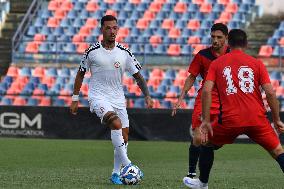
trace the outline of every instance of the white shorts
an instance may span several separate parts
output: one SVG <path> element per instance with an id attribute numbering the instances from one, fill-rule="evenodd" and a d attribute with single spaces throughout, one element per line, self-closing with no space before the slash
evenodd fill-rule
<path id="1" fill-rule="evenodd" d="M 122 125 L 122 128 L 128 128 L 129 126 L 129 121 L 127 112 L 126 107 L 124 108 L 117 108 L 111 105 L 112 104 L 108 102 L 103 100 L 90 100 L 89 102 L 90 106 L 90 110 L 92 113 L 95 112 L 97 116 L 101 119 L 101 123 L 103 123 L 103 118 L 106 113 L 112 111 L 112 112 L 116 112 L 121 121 Z"/>

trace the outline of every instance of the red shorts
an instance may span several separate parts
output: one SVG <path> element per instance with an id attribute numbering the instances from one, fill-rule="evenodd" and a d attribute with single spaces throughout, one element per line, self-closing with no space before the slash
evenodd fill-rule
<path id="1" fill-rule="evenodd" d="M 192 129 L 196 129 L 195 128 L 200 126 L 202 122 L 201 119 L 201 111 L 197 111 L 196 108 L 193 112 L 192 117 Z M 215 126 L 218 124 L 218 114 L 210 114 L 211 125 L 214 127 Z"/>
<path id="2" fill-rule="evenodd" d="M 260 145 L 268 151 L 270 151 L 276 148 L 280 143 L 280 142 L 279 138 L 274 130 L 270 124 L 268 120 L 266 120 L 263 125 L 253 126 L 233 127 L 220 125 L 220 124 L 214 127 L 213 128 L 213 137 L 210 137 L 210 142 L 215 145 L 220 146 L 233 143 L 234 141 L 239 135 L 244 134 L 246 135 L 255 142 Z"/>

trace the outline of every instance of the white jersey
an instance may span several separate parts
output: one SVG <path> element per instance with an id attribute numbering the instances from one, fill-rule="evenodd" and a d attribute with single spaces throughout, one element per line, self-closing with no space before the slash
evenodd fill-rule
<path id="1" fill-rule="evenodd" d="M 90 69 L 91 75 L 89 85 L 88 97 L 89 101 L 96 100 L 104 100 L 110 103 L 117 108 L 123 108 L 126 106 L 126 102 L 123 89 L 123 85 L 122 81 L 124 72 L 127 71 L 132 75 L 138 72 L 141 68 L 141 66 L 129 49 L 116 42 L 115 47 L 111 50 L 106 50 L 99 41 L 95 45 L 91 45 L 85 52 L 81 61 L 79 69 L 85 72 Z"/>

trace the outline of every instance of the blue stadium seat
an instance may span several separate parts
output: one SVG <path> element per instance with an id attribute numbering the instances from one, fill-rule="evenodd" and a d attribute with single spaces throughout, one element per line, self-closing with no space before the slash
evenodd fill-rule
<path id="1" fill-rule="evenodd" d="M 161 11 L 164 12 L 169 12 L 173 10 L 174 6 L 174 4 L 170 3 L 165 3 L 162 8 Z"/>
<path id="2" fill-rule="evenodd" d="M 204 36 L 203 38 L 202 36 L 201 43 L 202 44 L 207 44 L 205 45 L 211 44 L 211 38 L 209 37 Z"/>
<path id="3" fill-rule="evenodd" d="M 188 38 L 188 37 L 193 35 L 193 34 L 192 30 L 185 28 L 184 28 L 181 33 L 181 37 Z"/>
<path id="4" fill-rule="evenodd" d="M 218 15 L 220 14 L 216 12 L 213 12 L 209 13 L 206 19 L 208 21 L 212 21 L 213 22 L 217 19 L 218 19 L 220 15 Z"/>
<path id="5" fill-rule="evenodd" d="M 156 92 L 160 93 L 164 95 L 166 94 L 168 87 L 167 85 L 162 85 L 158 86 L 158 87 Z"/>
<path id="6" fill-rule="evenodd" d="M 143 16 L 143 12 L 139 11 L 133 11 L 129 19 L 132 20 L 137 20 Z"/>
<path id="7" fill-rule="evenodd" d="M 33 91 L 34 91 L 35 87 L 34 83 L 27 83 L 23 90 L 22 90 L 20 94 L 23 95 L 32 95 Z"/>
<path id="8" fill-rule="evenodd" d="M 85 23 L 85 20 L 84 20 L 80 18 L 76 18 L 73 23 L 73 26 L 77 28 L 78 28 L 82 27 Z"/>
<path id="9" fill-rule="evenodd" d="M 46 9 L 41 10 L 43 11 L 38 12 L 38 17 L 44 18 L 47 19 L 50 17 L 52 17 L 52 12 Z"/>
<path id="10" fill-rule="evenodd" d="M 194 50 L 190 45 L 182 45 L 181 54 L 184 55 L 191 55 Z"/>
<path id="11" fill-rule="evenodd" d="M 267 42 L 267 44 L 271 46 L 275 46 L 278 45 L 278 39 L 276 38 L 270 37 Z"/>
<path id="12" fill-rule="evenodd" d="M 136 10 L 139 11 L 144 11 L 148 9 L 149 3 L 145 2 L 141 2 L 138 6 L 137 8 L 136 6 Z"/>
<path id="13" fill-rule="evenodd" d="M 174 92 L 178 94 L 180 93 L 180 88 L 177 86 L 170 86 L 170 87 L 169 91 L 172 92 Z"/>
<path id="14" fill-rule="evenodd" d="M 22 69 L 21 67 L 20 74 L 22 76 L 31 76 L 31 68 L 29 67 L 23 67 Z"/>
<path id="15" fill-rule="evenodd" d="M 141 76 L 142 75 L 145 80 L 148 80 L 149 78 L 149 70 L 147 69 L 143 69 L 141 70 L 140 71 Z"/>
<path id="16" fill-rule="evenodd" d="M 45 35 L 49 35 L 53 33 L 51 28 L 47 27 L 48 26 L 43 26 L 40 32 L 41 34 Z"/>
<path id="17" fill-rule="evenodd" d="M 123 10 L 128 12 L 129 11 L 133 11 L 135 9 L 135 5 L 129 2 L 127 2 L 124 7 Z M 123 12 L 123 11 L 122 10 L 122 12 Z"/>
<path id="18" fill-rule="evenodd" d="M 278 39 L 283 36 L 284 36 L 284 30 L 276 29 L 272 37 L 274 38 L 278 38 Z"/>
<path id="19" fill-rule="evenodd" d="M 59 93 L 61 89 L 61 84 L 58 84 L 58 83 L 54 85 L 47 91 L 47 95 L 59 95 Z"/>
<path id="20" fill-rule="evenodd" d="M 45 94 L 48 90 L 48 86 L 45 84 L 39 83 L 37 87 L 39 89 L 45 92 Z"/>
<path id="21" fill-rule="evenodd" d="M 166 18 L 168 18 L 169 14 L 170 13 L 164 12 L 160 11 L 162 12 L 158 12 L 155 18 L 155 20 L 157 20 L 161 22 Z"/>
<path id="22" fill-rule="evenodd" d="M 85 9 L 86 4 L 84 2 L 76 1 L 74 4 L 73 9 L 79 11 L 83 10 L 84 9 Z"/>
<path id="23" fill-rule="evenodd" d="M 176 28 L 182 29 L 186 27 L 187 23 L 187 21 L 179 19 L 178 19 L 175 25 L 175 29 Z"/>
<path id="24" fill-rule="evenodd" d="M 164 79 L 169 79 L 174 80 L 176 76 L 176 74 L 175 70 L 171 69 L 168 69 L 165 73 Z"/>
<path id="25" fill-rule="evenodd" d="M 164 36 L 168 36 L 168 31 L 166 29 L 158 28 L 156 32 L 155 31 L 155 35 Z"/>
<path id="26" fill-rule="evenodd" d="M 154 47 L 154 53 L 159 55 L 166 54 L 167 50 L 167 46 L 163 44 L 159 44 L 155 49 Z"/>
<path id="27" fill-rule="evenodd" d="M 52 105 L 53 106 L 65 106 L 65 103 L 63 99 L 53 98 Z"/>
<path id="28" fill-rule="evenodd" d="M 171 109 L 172 107 L 172 103 L 169 101 L 162 100 L 161 105 L 163 107 L 167 109 Z"/>
<path id="29" fill-rule="evenodd" d="M 159 28 L 161 25 L 161 21 L 157 20 L 152 20 L 149 26 L 149 28 L 154 29 Z"/>
<path id="30" fill-rule="evenodd" d="M 9 76 L 4 76 L 3 80 L 2 78 L 2 83 L 7 83 L 9 86 L 13 81 L 13 77 Z"/>
<path id="31" fill-rule="evenodd" d="M 76 45 L 72 43 L 64 43 L 63 46 L 63 51 L 66 53 L 75 53 L 77 48 L 76 49 Z"/>
<path id="32" fill-rule="evenodd" d="M 42 17 L 37 17 L 34 24 L 35 27 L 41 27 L 45 25 L 46 23 L 46 19 L 40 18 Z"/>
<path id="33" fill-rule="evenodd" d="M 165 77 L 161 82 L 160 86 L 164 86 L 168 87 L 168 86 L 172 85 L 173 81 L 173 80 L 174 79 L 170 78 Z M 164 88 L 160 90 L 163 90 L 158 92 L 163 92 L 161 91 L 165 92 L 168 90 L 164 90 Z"/>
<path id="34" fill-rule="evenodd" d="M 145 102 L 143 98 L 141 100 L 140 98 L 135 100 L 134 101 L 134 108 L 145 108 Z"/>
<path id="35" fill-rule="evenodd" d="M 180 19 L 184 21 L 189 22 L 187 21 L 191 19 L 194 18 L 194 13 L 190 12 L 185 12 L 181 17 Z"/>
<path id="36" fill-rule="evenodd" d="M 90 12 L 89 12 L 85 9 L 83 9 L 79 15 L 80 18 L 82 19 L 86 19 L 90 17 Z"/>
<path id="37" fill-rule="evenodd" d="M 66 17 L 69 19 L 74 19 L 78 18 L 78 14 L 77 10 L 73 10 L 75 9 L 71 10 L 70 10 L 67 15 Z"/>
<path id="38" fill-rule="evenodd" d="M 29 26 L 27 33 L 28 36 L 33 36 L 37 33 L 39 32 L 37 30 L 36 27 L 32 26 Z"/>
<path id="39" fill-rule="evenodd" d="M 216 13 L 220 13 L 223 12 L 224 8 L 224 5 L 216 3 L 215 4 L 211 4 L 213 5 L 212 10 L 212 12 Z"/>
<path id="40" fill-rule="evenodd" d="M 182 15 L 178 13 L 174 12 L 170 12 L 169 16 L 167 17 L 175 21 L 179 19 L 179 17 L 180 19 Z"/>
<path id="41" fill-rule="evenodd" d="M 281 72 L 277 71 L 273 71 L 269 74 L 271 79 L 277 80 L 281 81 L 282 79 L 282 78 L 281 74 L 282 76 Z"/>
<path id="42" fill-rule="evenodd" d="M 167 36 L 164 36 L 163 38 L 163 42 L 164 44 L 168 44 L 175 43 L 175 39 L 171 38 Z"/>
<path id="43" fill-rule="evenodd" d="M 31 97 L 28 97 L 26 105 L 29 106 L 37 106 L 39 102 L 37 101 L 39 100 Z"/>
<path id="44" fill-rule="evenodd" d="M 199 9 L 198 5 L 196 4 L 189 4 L 187 10 L 189 12 L 197 12 Z"/>
<path id="45" fill-rule="evenodd" d="M 149 28 L 145 29 L 142 33 L 142 34 L 144 37 L 148 37 L 148 38 L 154 34 L 155 29 L 151 28 Z M 148 41 L 147 39 L 146 43 Z"/>
<path id="46" fill-rule="evenodd" d="M 74 36 L 76 33 L 77 35 L 78 29 L 72 26 L 68 26 L 70 27 L 67 27 L 67 32 L 66 30 L 65 35 L 70 36 Z"/>
<path id="47" fill-rule="evenodd" d="M 185 37 L 179 37 L 176 41 L 176 43 L 180 44 L 184 45 L 182 44 L 187 44 L 187 40 L 189 40 Z"/>
<path id="48" fill-rule="evenodd" d="M 1 100 L 1 105 L 12 105 L 12 99 L 5 97 L 4 96 Z"/>
<path id="49" fill-rule="evenodd" d="M 240 13 L 247 13 L 245 14 L 250 13 L 252 12 L 251 6 L 249 4 L 245 4 L 244 3 L 240 4 L 238 11 Z"/>
<path id="50" fill-rule="evenodd" d="M 129 18 L 129 16 L 127 12 L 125 11 L 120 11 L 117 18 L 120 20 L 125 20 Z"/>
<path id="51" fill-rule="evenodd" d="M 30 77 L 29 83 L 33 83 L 36 87 L 38 83 L 39 85 L 40 81 L 39 77 L 32 77 L 34 76 Z"/>
<path id="52" fill-rule="evenodd" d="M 80 98 L 79 101 L 82 106 L 87 107 L 89 106 L 89 101 L 88 100 L 84 98 Z"/>
<path id="53" fill-rule="evenodd" d="M 154 52 L 153 46 L 150 44 L 144 44 L 144 52 L 149 55 L 152 55 Z"/>
<path id="54" fill-rule="evenodd" d="M 98 42 L 97 41 L 97 37 L 91 35 L 89 36 L 88 36 L 85 38 L 85 42 L 92 43 Z M 126 41 L 125 40 L 125 42 L 126 42 Z"/>
<path id="55" fill-rule="evenodd" d="M 206 20 L 202 20 L 201 23 L 200 27 L 201 29 L 205 29 L 212 28 L 210 27 L 214 24 L 212 23 L 214 22 Z"/>
<path id="56" fill-rule="evenodd" d="M 136 43 L 132 44 L 131 43 L 130 48 L 131 50 L 134 55 L 139 55 L 143 54 L 143 45 L 139 44 L 134 44 Z"/>
<path id="57" fill-rule="evenodd" d="M 281 56 L 284 56 L 284 47 L 275 46 L 275 47 L 272 54 L 274 56 L 279 56 L 281 53 Z"/>

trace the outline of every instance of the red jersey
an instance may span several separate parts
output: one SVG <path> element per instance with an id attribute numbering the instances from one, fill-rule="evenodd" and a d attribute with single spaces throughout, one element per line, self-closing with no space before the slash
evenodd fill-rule
<path id="1" fill-rule="evenodd" d="M 262 62 L 250 56 L 239 50 L 234 50 L 229 53 L 212 62 L 206 80 L 214 81 L 220 97 L 220 106 L 221 121 L 223 125 L 236 127 L 241 126 L 250 126 L 261 125 L 265 123 L 264 119 L 266 119 L 265 110 L 262 99 L 260 88 L 262 84 L 270 83 L 270 79 L 267 71 Z"/>
<path id="2" fill-rule="evenodd" d="M 200 74 L 203 80 L 197 96 L 195 100 L 195 107 L 194 109 L 199 112 L 201 113 L 201 95 L 202 87 L 204 83 L 211 62 L 218 58 L 216 54 L 212 49 L 212 47 L 209 47 L 198 52 L 191 63 L 189 67 L 188 72 L 196 77 Z M 212 92 L 212 97 L 211 114 L 218 114 L 220 105 L 219 100 L 218 94 L 215 88 L 214 88 Z M 223 52 L 222 55 L 229 52 L 231 50 L 227 47 L 225 47 Z M 196 110 L 197 108 L 200 110 Z"/>

